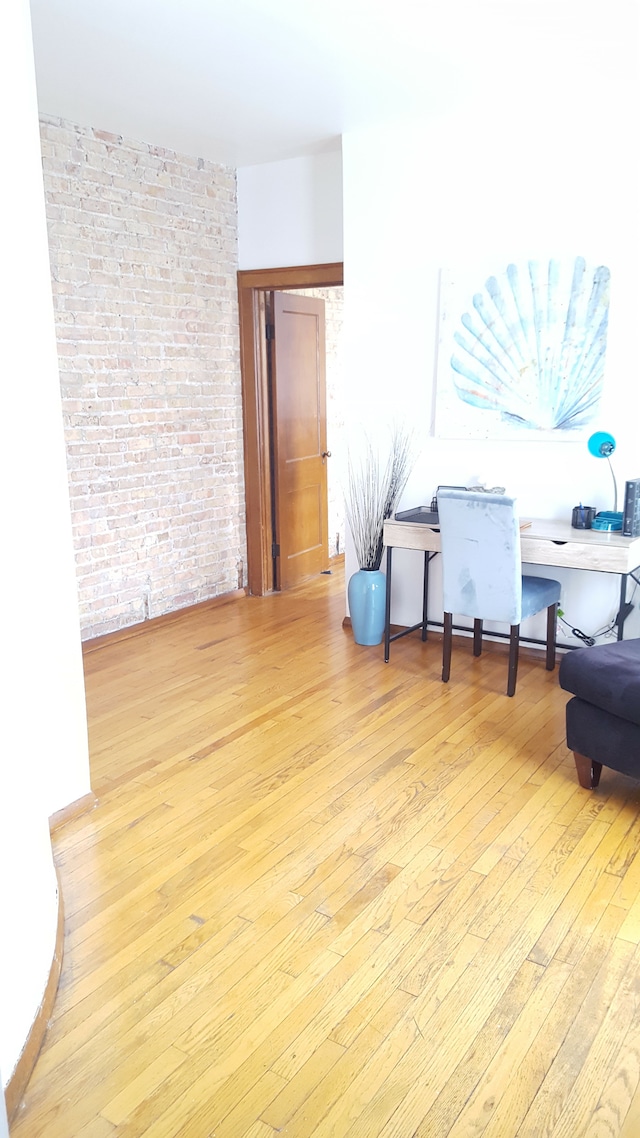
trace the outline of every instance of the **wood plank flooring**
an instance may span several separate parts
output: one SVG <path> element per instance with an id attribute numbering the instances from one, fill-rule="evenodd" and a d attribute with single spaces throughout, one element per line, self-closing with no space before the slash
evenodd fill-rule
<path id="1" fill-rule="evenodd" d="M 57 832 L 54 843 L 67 912 L 62 982 L 48 1033 L 11 1138 L 311 1138 L 635 1138 L 640 1132 L 640 784 L 605 769 L 597 792 L 581 790 L 564 742 L 564 694 L 541 660 L 523 656 L 515 699 L 505 697 L 506 656 L 501 647 L 473 659 L 470 643 L 454 645 L 451 683 L 440 684 L 440 640 L 411 637 L 393 645 L 388 666 L 380 648 L 360 648 L 342 627 L 344 583 L 338 572 L 290 592 L 193 610 L 88 652 L 85 657 L 92 772 L 98 807 Z"/>

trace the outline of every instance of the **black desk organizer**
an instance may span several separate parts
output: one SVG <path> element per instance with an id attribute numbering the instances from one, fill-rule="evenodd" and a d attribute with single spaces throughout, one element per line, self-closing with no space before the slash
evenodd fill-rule
<path id="1" fill-rule="evenodd" d="M 423 506 L 417 507 L 409 510 L 396 512 L 394 516 L 395 520 L 413 523 L 438 524 L 439 518 L 437 508 L 433 509 L 433 502 L 431 507 Z"/>
<path id="2" fill-rule="evenodd" d="M 432 499 L 429 507 L 425 506 L 415 507 L 409 510 L 396 512 L 394 516 L 394 520 L 412 523 L 438 524 L 439 520 L 437 498 L 437 493 Z M 437 489 L 450 490 L 465 490 L 468 488 L 464 486 L 441 485 Z"/>

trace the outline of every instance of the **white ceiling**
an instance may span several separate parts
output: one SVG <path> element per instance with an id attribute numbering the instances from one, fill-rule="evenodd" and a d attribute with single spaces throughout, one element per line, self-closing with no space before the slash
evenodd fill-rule
<path id="1" fill-rule="evenodd" d="M 480 129 L 496 95 L 510 100 L 514 85 L 520 90 L 555 81 L 573 62 L 578 71 L 597 67 L 599 54 L 615 29 L 616 11 L 634 0 L 500 0 L 30 0 L 40 111 L 236 167 L 277 160 L 336 147 L 340 134 L 406 112 L 439 114 L 466 99 L 477 117 L 469 129 Z"/>

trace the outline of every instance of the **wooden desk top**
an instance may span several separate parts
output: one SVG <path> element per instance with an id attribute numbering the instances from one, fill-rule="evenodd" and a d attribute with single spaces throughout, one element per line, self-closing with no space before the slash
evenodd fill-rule
<path id="1" fill-rule="evenodd" d="M 522 518 L 522 524 L 529 523 L 521 532 L 522 563 L 567 567 L 622 574 L 631 572 L 640 566 L 640 538 L 625 537 L 619 532 L 574 529 L 568 521 Z M 409 523 L 390 519 L 384 523 L 384 541 L 386 546 L 440 552 L 440 536 L 438 527 L 421 523 Z"/>

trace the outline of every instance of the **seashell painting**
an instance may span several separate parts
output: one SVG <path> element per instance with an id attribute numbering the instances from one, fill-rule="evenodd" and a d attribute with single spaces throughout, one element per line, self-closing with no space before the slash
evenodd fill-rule
<path id="1" fill-rule="evenodd" d="M 436 413 L 436 432 L 451 437 L 469 436 L 474 437 L 554 437 L 560 432 L 581 432 L 596 419 L 603 386 L 608 324 L 610 270 L 604 266 L 590 267 L 582 256 L 570 261 L 552 258 L 547 262 L 529 261 L 525 265 L 509 264 L 503 272 L 487 277 L 482 288 L 463 299 L 459 277 L 444 272 Z"/>

